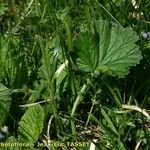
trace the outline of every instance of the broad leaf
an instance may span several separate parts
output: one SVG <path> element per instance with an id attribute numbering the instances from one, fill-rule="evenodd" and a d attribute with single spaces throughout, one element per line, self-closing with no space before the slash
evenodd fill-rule
<path id="1" fill-rule="evenodd" d="M 78 39 L 75 44 L 76 44 L 76 48 L 78 57 L 76 61 L 77 61 L 78 66 L 82 71 L 89 72 L 93 72 L 96 68 L 98 60 L 98 43 L 96 39 L 92 33 L 88 32 L 83 32 L 79 35 Z"/>
<path id="2" fill-rule="evenodd" d="M 2 126 L 3 125 L 8 114 L 8 113 L 11 103 L 10 90 L 6 87 L 0 83 L 0 126 Z"/>
<path id="3" fill-rule="evenodd" d="M 21 142 L 25 142 L 33 144 L 34 143 L 37 141 L 39 136 L 42 131 L 43 127 L 44 115 L 44 111 L 42 107 L 42 106 L 37 104 L 37 105 L 32 106 L 27 109 L 25 113 L 21 119 L 21 121 L 19 123 L 18 133 L 19 133 L 18 137 L 18 141 Z"/>
<path id="4" fill-rule="evenodd" d="M 121 27 L 116 24 L 111 25 L 109 22 L 101 20 L 95 22 L 95 33 L 91 33 L 90 31 L 82 32 L 79 35 L 75 44 L 75 47 L 77 54 L 76 62 L 80 70 L 87 72 L 100 72 L 109 75 L 115 76 L 122 77 L 127 74 L 128 74 L 130 66 L 134 66 L 137 65 L 142 58 L 141 53 L 138 46 L 135 43 L 138 39 L 136 32 L 134 32 L 132 28 L 125 28 Z"/>

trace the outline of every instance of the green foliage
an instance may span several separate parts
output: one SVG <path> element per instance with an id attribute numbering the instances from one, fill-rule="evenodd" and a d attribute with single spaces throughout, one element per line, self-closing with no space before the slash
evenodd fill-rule
<path id="1" fill-rule="evenodd" d="M 140 62 L 141 58 L 142 58 L 141 53 L 138 47 L 135 43 L 138 39 L 138 35 L 134 32 L 132 28 L 127 28 L 119 27 L 119 26 L 115 24 L 112 27 L 108 21 L 99 20 L 101 21 L 95 21 L 95 27 L 96 33 L 89 33 L 91 32 L 80 33 L 76 43 L 77 57 L 76 62 L 78 66 L 82 71 L 89 72 L 101 72 L 105 74 L 114 76 L 123 77 L 128 74 L 129 68 L 130 66 L 134 66 Z"/>
<path id="2" fill-rule="evenodd" d="M 11 103 L 10 90 L 2 84 L 0 82 L 0 115 L 1 117 L 0 122 L 0 126 L 4 125 L 5 122 L 8 115 L 8 113 Z"/>
<path id="3" fill-rule="evenodd" d="M 150 149 L 150 135 L 149 122 L 142 112 L 149 116 L 148 112 L 150 101 L 150 76 L 149 78 L 150 56 L 150 40 L 141 37 L 141 33 L 150 31 L 149 24 L 150 13 L 149 8 L 150 4 L 149 0 L 135 0 L 135 4 L 130 0 L 120 1 L 122 0 L 76 0 L 53 0 L 49 1 L 41 0 L 28 0 L 24 1 L 8 0 L 3 0 L 0 4 L 0 132 L 5 138 L 0 141 L 14 143 L 12 142 L 31 143 L 31 147 L 5 147 L 5 149 L 32 149 L 37 148 L 37 142 L 45 142 L 45 147 L 38 147 L 39 150 L 44 149 L 61 149 L 59 145 L 48 146 L 49 142 L 63 143 L 63 149 L 89 149 L 89 147 L 70 147 L 66 143 L 76 141 L 83 142 L 88 141 L 90 144 L 94 139 L 98 139 L 95 145 L 97 149 L 109 150 L 132 149 L 137 149 L 137 147 L 148 150 Z M 130 110 L 124 110 L 123 105 L 129 105 L 144 111 L 139 112 Z M 8 126 L 8 133 L 3 130 L 3 126 Z"/>
<path id="4" fill-rule="evenodd" d="M 6 8 L 4 3 L 0 3 L 0 18 L 3 14 L 4 16 L 4 14 L 7 9 L 7 6 Z"/>
<path id="5" fill-rule="evenodd" d="M 89 33 L 87 32 L 85 33 L 80 33 L 80 34 L 76 42 L 75 49 L 76 49 L 78 53 L 77 52 L 78 58 L 76 60 L 78 66 L 82 71 L 89 72 L 94 72 L 95 68 L 96 70 L 98 59 L 98 41 L 96 44 L 96 38 L 91 34 L 93 33 Z"/>
<path id="6" fill-rule="evenodd" d="M 24 142 L 32 144 L 34 144 L 37 140 L 39 136 L 42 131 L 43 127 L 44 115 L 44 111 L 42 107 L 43 106 L 36 104 L 38 105 L 32 106 L 31 106 L 27 109 L 25 113 L 22 117 L 19 123 L 18 134 L 18 141 L 20 142 Z"/>

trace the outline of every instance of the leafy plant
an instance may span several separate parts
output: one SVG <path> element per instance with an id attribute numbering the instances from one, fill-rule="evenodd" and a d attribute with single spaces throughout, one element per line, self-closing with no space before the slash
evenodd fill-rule
<path id="1" fill-rule="evenodd" d="M 10 90 L 6 87 L 4 85 L 0 84 L 0 114 L 1 118 L 0 122 L 0 126 L 4 125 L 5 122 L 7 117 L 8 113 L 11 103 Z"/>
<path id="2" fill-rule="evenodd" d="M 138 47 L 135 43 L 138 39 L 138 35 L 134 32 L 132 28 L 125 28 L 121 27 L 116 24 L 115 24 L 111 26 L 109 22 L 107 21 L 100 20 L 95 22 L 95 34 L 90 32 L 80 33 L 76 43 L 76 47 L 78 57 L 76 60 L 76 62 L 79 68 L 83 71 L 88 72 L 92 72 L 96 73 L 100 72 L 109 75 L 115 76 L 122 77 L 127 74 L 128 74 L 129 67 L 138 64 L 141 59 L 142 58 L 141 53 Z"/>
<path id="3" fill-rule="evenodd" d="M 94 146 L 94 149 L 136 149 L 141 146 L 144 149 L 149 149 L 149 112 L 145 109 L 149 109 L 149 39 L 140 37 L 141 33 L 148 33 L 149 29 L 149 18 L 150 14 L 148 10 L 149 0 L 143 1 L 124 1 L 108 0 L 102 1 L 94 0 L 90 1 L 60 0 L 50 1 L 38 0 L 29 0 L 23 1 L 7 0 L 1 2 L 0 7 L 0 110 L 0 134 L 3 138 L 0 142 L 12 143 L 14 142 L 30 144 L 23 147 L 1 147 L 4 149 L 70 149 L 73 147 L 77 149 L 88 149 Z M 77 141 L 83 142 L 88 141 L 89 145 L 84 147 L 73 144 Z M 5 125 L 9 128 L 7 133 L 4 129 Z M 39 143 L 44 146 L 38 147 Z M 56 145 L 49 145 L 51 144 L 56 143 Z M 62 142 L 60 147 L 59 142 Z"/>
<path id="4" fill-rule="evenodd" d="M 130 66 L 136 65 L 140 61 L 142 57 L 140 51 L 135 43 L 138 39 L 138 37 L 135 32 L 131 28 L 127 28 L 125 29 L 115 24 L 115 25 L 111 27 L 109 23 L 109 22 L 101 20 L 95 22 L 95 33 L 87 32 L 89 31 L 79 33 L 75 46 L 75 47 L 77 54 L 76 63 L 79 69 L 84 72 L 97 74 L 102 73 L 109 75 L 115 76 L 122 77 L 127 74 Z M 72 118 L 78 105 L 82 98 L 81 94 L 86 92 L 85 91 L 88 85 L 84 84 L 81 90 L 81 92 L 78 96 L 75 102 L 72 111 L 71 116 Z M 75 134 L 75 129 L 74 125 L 72 125 L 72 129 L 74 134 Z"/>
<path id="5" fill-rule="evenodd" d="M 37 105 L 29 107 L 25 113 L 22 117 L 19 123 L 18 134 L 18 140 L 20 143 L 27 142 L 25 143 L 30 143 L 32 145 L 37 141 L 40 134 L 42 132 L 44 119 L 44 111 L 42 107 L 43 106 Z"/>

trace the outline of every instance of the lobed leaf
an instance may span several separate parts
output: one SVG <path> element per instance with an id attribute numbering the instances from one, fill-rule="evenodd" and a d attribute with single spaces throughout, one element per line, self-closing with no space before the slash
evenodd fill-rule
<path id="1" fill-rule="evenodd" d="M 88 32 L 81 32 L 75 44 L 76 45 L 77 57 L 77 61 L 76 59 L 79 68 L 83 71 L 88 72 L 93 72 L 95 69 L 97 65 L 98 57 L 97 58 L 98 54 L 98 44 L 96 39 L 93 35 L 92 33 Z"/>
<path id="2" fill-rule="evenodd" d="M 99 21 L 95 21 L 95 33 L 90 33 L 90 31 L 86 32 L 81 32 L 79 35 L 77 40 L 75 44 L 75 47 L 77 55 L 76 62 L 80 70 L 84 71 L 85 72 L 100 72 L 105 74 L 114 76 L 123 77 L 129 72 L 129 68 L 138 64 L 142 58 L 141 53 L 139 49 L 139 46 L 134 43 L 139 39 L 137 35 L 133 30 L 131 27 L 124 28 L 119 26 L 116 24 L 111 25 L 108 21 L 100 20 Z"/>

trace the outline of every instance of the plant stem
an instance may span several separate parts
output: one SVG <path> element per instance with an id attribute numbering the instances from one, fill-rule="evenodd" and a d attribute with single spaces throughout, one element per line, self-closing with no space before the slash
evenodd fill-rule
<path id="1" fill-rule="evenodd" d="M 87 121 L 85 125 L 85 127 L 86 129 L 90 120 L 90 115 L 91 115 L 94 108 L 94 106 L 96 102 L 96 98 L 94 98 L 92 104 L 88 117 Z"/>
<path id="2" fill-rule="evenodd" d="M 92 21 L 91 23 L 92 20 L 90 12 L 90 7 L 89 9 L 90 5 L 88 5 L 90 4 L 86 5 L 85 4 L 84 9 L 87 20 L 88 26 L 90 30 L 93 30 L 92 25 Z"/>
<path id="3" fill-rule="evenodd" d="M 55 87 L 54 83 L 52 79 L 52 70 L 51 72 L 49 64 L 49 60 L 48 56 L 49 56 L 48 52 L 49 42 L 47 43 L 46 41 L 46 47 L 41 47 L 42 51 L 43 60 L 43 64 L 45 67 L 46 72 L 47 76 L 47 80 L 50 96 L 50 98 L 52 102 L 52 109 L 54 114 L 56 126 L 58 136 L 60 132 L 61 129 L 62 131 L 62 127 L 61 122 L 59 118 L 57 107 L 57 105 L 55 99 L 54 92 L 55 94 Z M 42 46 L 42 42 L 40 45 Z"/>
<path id="4" fill-rule="evenodd" d="M 77 97 L 74 103 L 71 113 L 71 123 L 72 135 L 75 140 L 76 140 L 76 136 L 77 138 L 76 133 L 75 118 L 75 116 L 76 110 L 79 104 L 79 102 L 80 104 L 82 100 L 82 96 L 85 92 L 86 91 L 89 84 L 89 82 L 86 83 L 88 84 L 84 84 L 79 92 Z"/>
<path id="5" fill-rule="evenodd" d="M 71 21 L 72 21 L 70 17 L 68 17 L 64 20 L 64 24 L 66 29 L 66 38 L 68 49 L 68 51 L 66 53 L 67 58 L 69 62 L 68 65 L 68 70 L 70 75 L 69 79 L 70 77 L 70 83 L 73 96 L 74 94 L 75 96 L 76 90 L 74 82 L 74 72 L 72 68 L 71 60 L 70 53 L 71 52 L 73 51 L 73 42 L 72 38 L 71 25 Z"/>
<path id="6" fill-rule="evenodd" d="M 71 26 L 71 19 L 68 17 L 67 17 L 64 22 L 66 30 L 66 35 L 67 39 L 68 49 L 69 52 L 73 51 L 72 39 Z"/>

